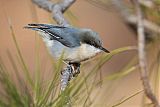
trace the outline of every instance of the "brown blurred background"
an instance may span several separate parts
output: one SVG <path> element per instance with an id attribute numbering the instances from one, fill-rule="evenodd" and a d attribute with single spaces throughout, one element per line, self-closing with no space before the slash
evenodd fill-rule
<path id="1" fill-rule="evenodd" d="M 0 55 L 7 65 L 10 66 L 6 53 L 8 49 L 12 55 L 16 57 L 16 51 L 9 27 L 8 19 L 12 23 L 17 41 L 19 45 L 25 61 L 28 65 L 31 72 L 33 73 L 35 69 L 35 65 L 36 53 L 35 51 L 37 42 L 35 44 L 36 38 L 39 42 L 39 50 L 40 60 L 42 67 L 40 68 L 44 69 L 48 66 L 50 58 L 42 40 L 35 34 L 35 32 L 28 30 L 22 28 L 29 23 L 49 23 L 53 22 L 50 13 L 43 10 L 34 5 L 30 0 L 0 0 Z M 90 28 L 98 32 L 100 35 L 106 48 L 111 51 L 117 48 L 136 45 L 136 36 L 128 28 L 123 22 L 117 12 L 112 9 L 105 10 L 94 6 L 84 0 L 77 0 L 71 7 L 69 10 L 76 18 L 72 19 L 69 15 L 65 14 L 67 18 L 74 26 L 81 27 Z M 123 97 L 131 95 L 136 92 L 142 89 L 141 87 L 141 83 L 139 75 L 139 72 L 135 71 L 134 72 L 120 80 L 115 84 L 117 89 L 114 89 L 113 93 L 111 90 L 112 96 L 108 96 L 107 102 L 113 102 Z M 102 67 L 102 72 L 104 76 L 111 72 L 115 72 L 119 70 L 125 66 L 132 58 L 135 54 L 135 51 L 131 51 L 129 52 L 125 52 L 115 56 L 108 62 Z M 141 94 L 131 99 L 120 106 L 121 107 L 140 107 L 141 101 Z M 104 90 L 105 84 L 101 87 L 99 87 L 101 91 L 100 95 L 99 100 L 104 100 L 103 97 L 108 90 Z M 93 63 L 91 59 L 89 63 Z M 45 72 L 48 70 L 44 70 Z"/>

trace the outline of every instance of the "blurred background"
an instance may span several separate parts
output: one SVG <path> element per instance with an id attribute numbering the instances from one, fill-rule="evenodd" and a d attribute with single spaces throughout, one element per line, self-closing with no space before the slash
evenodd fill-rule
<path id="1" fill-rule="evenodd" d="M 35 32 L 28 30 L 22 28 L 29 23 L 55 23 L 52 18 L 51 14 L 35 5 L 29 0 L 0 0 L 0 55 L 3 61 L 13 76 L 14 76 L 14 71 L 13 73 L 10 61 L 7 56 L 7 51 L 9 51 L 15 59 L 17 57 L 17 53 L 14 42 L 12 36 L 9 23 L 11 23 L 15 34 L 16 39 L 26 64 L 27 64 L 30 72 L 34 79 L 34 73 L 36 69 L 36 60 L 38 54 L 38 58 L 41 71 L 45 79 L 49 77 L 49 72 L 48 72 L 51 68 L 51 60 L 53 60 L 49 54 L 43 42 Z M 115 6 L 105 2 L 101 5 L 101 3 L 97 4 L 96 2 L 92 2 L 92 0 L 77 0 L 69 9 L 65 14 L 65 16 L 73 26 L 85 28 L 90 28 L 94 30 L 99 33 L 102 39 L 104 47 L 111 51 L 121 47 L 130 46 L 137 46 L 137 37 L 135 32 L 128 27 L 121 16 L 120 12 L 115 8 Z M 94 92 L 98 91 L 98 97 L 96 101 L 97 107 L 103 107 L 105 105 L 111 105 L 120 100 L 128 96 L 130 96 L 139 91 L 143 89 L 142 84 L 140 77 L 139 70 L 137 69 L 132 72 L 117 80 L 113 80 L 108 82 L 102 81 L 100 85 L 97 85 L 94 91 L 90 96 L 95 96 Z M 104 65 L 100 70 L 96 78 L 98 80 L 102 80 L 108 75 L 117 72 L 121 71 L 125 66 L 134 60 L 137 55 L 137 51 L 133 50 L 134 51 L 127 51 L 116 55 L 109 60 Z M 137 95 L 120 105 L 118 107 L 142 107 L 142 102 L 143 102 L 142 98 L 144 94 L 142 91 L 141 93 Z M 80 75 L 84 72 L 88 72 L 91 67 L 96 63 L 96 58 L 95 58 L 83 63 L 83 67 L 91 66 L 83 70 Z M 101 106 L 100 102 L 106 103 L 102 106 Z M 129 0 L 124 0 L 130 5 Z M 23 76 L 23 71 L 19 73 Z M 38 53 L 37 55 L 37 51 L 38 49 Z M 17 69 L 21 70 L 20 68 Z"/>

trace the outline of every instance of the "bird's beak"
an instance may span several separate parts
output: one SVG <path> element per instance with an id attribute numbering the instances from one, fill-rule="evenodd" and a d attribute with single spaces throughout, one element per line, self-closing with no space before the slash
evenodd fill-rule
<path id="1" fill-rule="evenodd" d="M 107 53 L 109 53 L 111 52 L 103 47 L 100 47 L 101 50 Z"/>

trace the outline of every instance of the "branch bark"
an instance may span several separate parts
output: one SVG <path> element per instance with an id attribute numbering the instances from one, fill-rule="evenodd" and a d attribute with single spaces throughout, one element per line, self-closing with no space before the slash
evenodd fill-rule
<path id="1" fill-rule="evenodd" d="M 62 0 L 62 2 L 56 3 L 52 2 L 49 0 L 32 0 L 32 2 L 39 6 L 39 7 L 44 9 L 49 12 L 53 14 L 52 15 L 53 19 L 57 22 L 57 24 L 64 26 L 70 26 L 69 22 L 64 18 L 63 13 L 77 0 Z M 62 72 L 61 75 L 61 91 L 64 91 L 69 82 L 69 81 L 72 77 L 72 76 L 71 72 L 72 68 L 69 64 Z"/>
<path id="2" fill-rule="evenodd" d="M 64 18 L 63 13 L 77 0 L 63 0 L 62 2 L 58 3 L 54 3 L 49 0 L 32 0 L 33 2 L 34 3 L 40 7 L 41 8 L 45 9 L 47 11 L 52 13 L 53 20 L 54 19 L 57 23 L 57 24 L 65 26 L 69 26 L 69 22 Z"/>
<path id="3" fill-rule="evenodd" d="M 129 11 L 128 7 L 125 6 L 123 2 L 125 1 L 119 0 L 112 0 L 113 6 L 114 4 L 116 8 L 117 8 L 124 20 L 127 24 L 131 24 L 136 26 L 137 24 L 138 17 L 135 15 L 130 13 L 130 9 Z M 144 19 L 142 20 L 145 31 L 146 32 L 160 33 L 160 26 L 159 26 L 156 24 L 146 19 Z M 140 1 L 140 4 L 144 5 L 150 8 L 153 4 L 152 3 L 150 0 L 151 3 L 147 3 L 149 2 L 148 0 L 146 4 L 146 0 L 144 3 L 144 1 Z"/>
<path id="4" fill-rule="evenodd" d="M 138 47 L 139 63 L 141 71 L 141 77 L 145 93 L 147 97 L 151 100 L 154 105 L 154 107 L 160 107 L 159 103 L 156 97 L 152 91 L 151 87 L 149 83 L 148 75 L 147 62 L 146 58 L 145 45 L 145 39 L 144 30 L 143 17 L 140 5 L 139 0 L 134 0 L 135 6 L 136 6 L 137 16 L 137 24 L 138 40 Z"/>

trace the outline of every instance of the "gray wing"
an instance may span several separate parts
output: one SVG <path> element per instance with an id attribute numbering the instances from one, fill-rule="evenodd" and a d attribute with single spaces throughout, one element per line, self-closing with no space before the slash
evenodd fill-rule
<path id="1" fill-rule="evenodd" d="M 75 28 L 69 27 L 60 26 L 56 25 L 46 24 L 27 24 L 29 25 L 24 28 L 29 28 L 33 30 L 40 31 L 41 31 L 50 35 L 51 37 L 51 39 L 59 41 L 59 42 L 68 47 L 75 47 L 80 46 L 80 43 L 79 36 L 77 36 L 79 32 L 79 30 Z"/>

